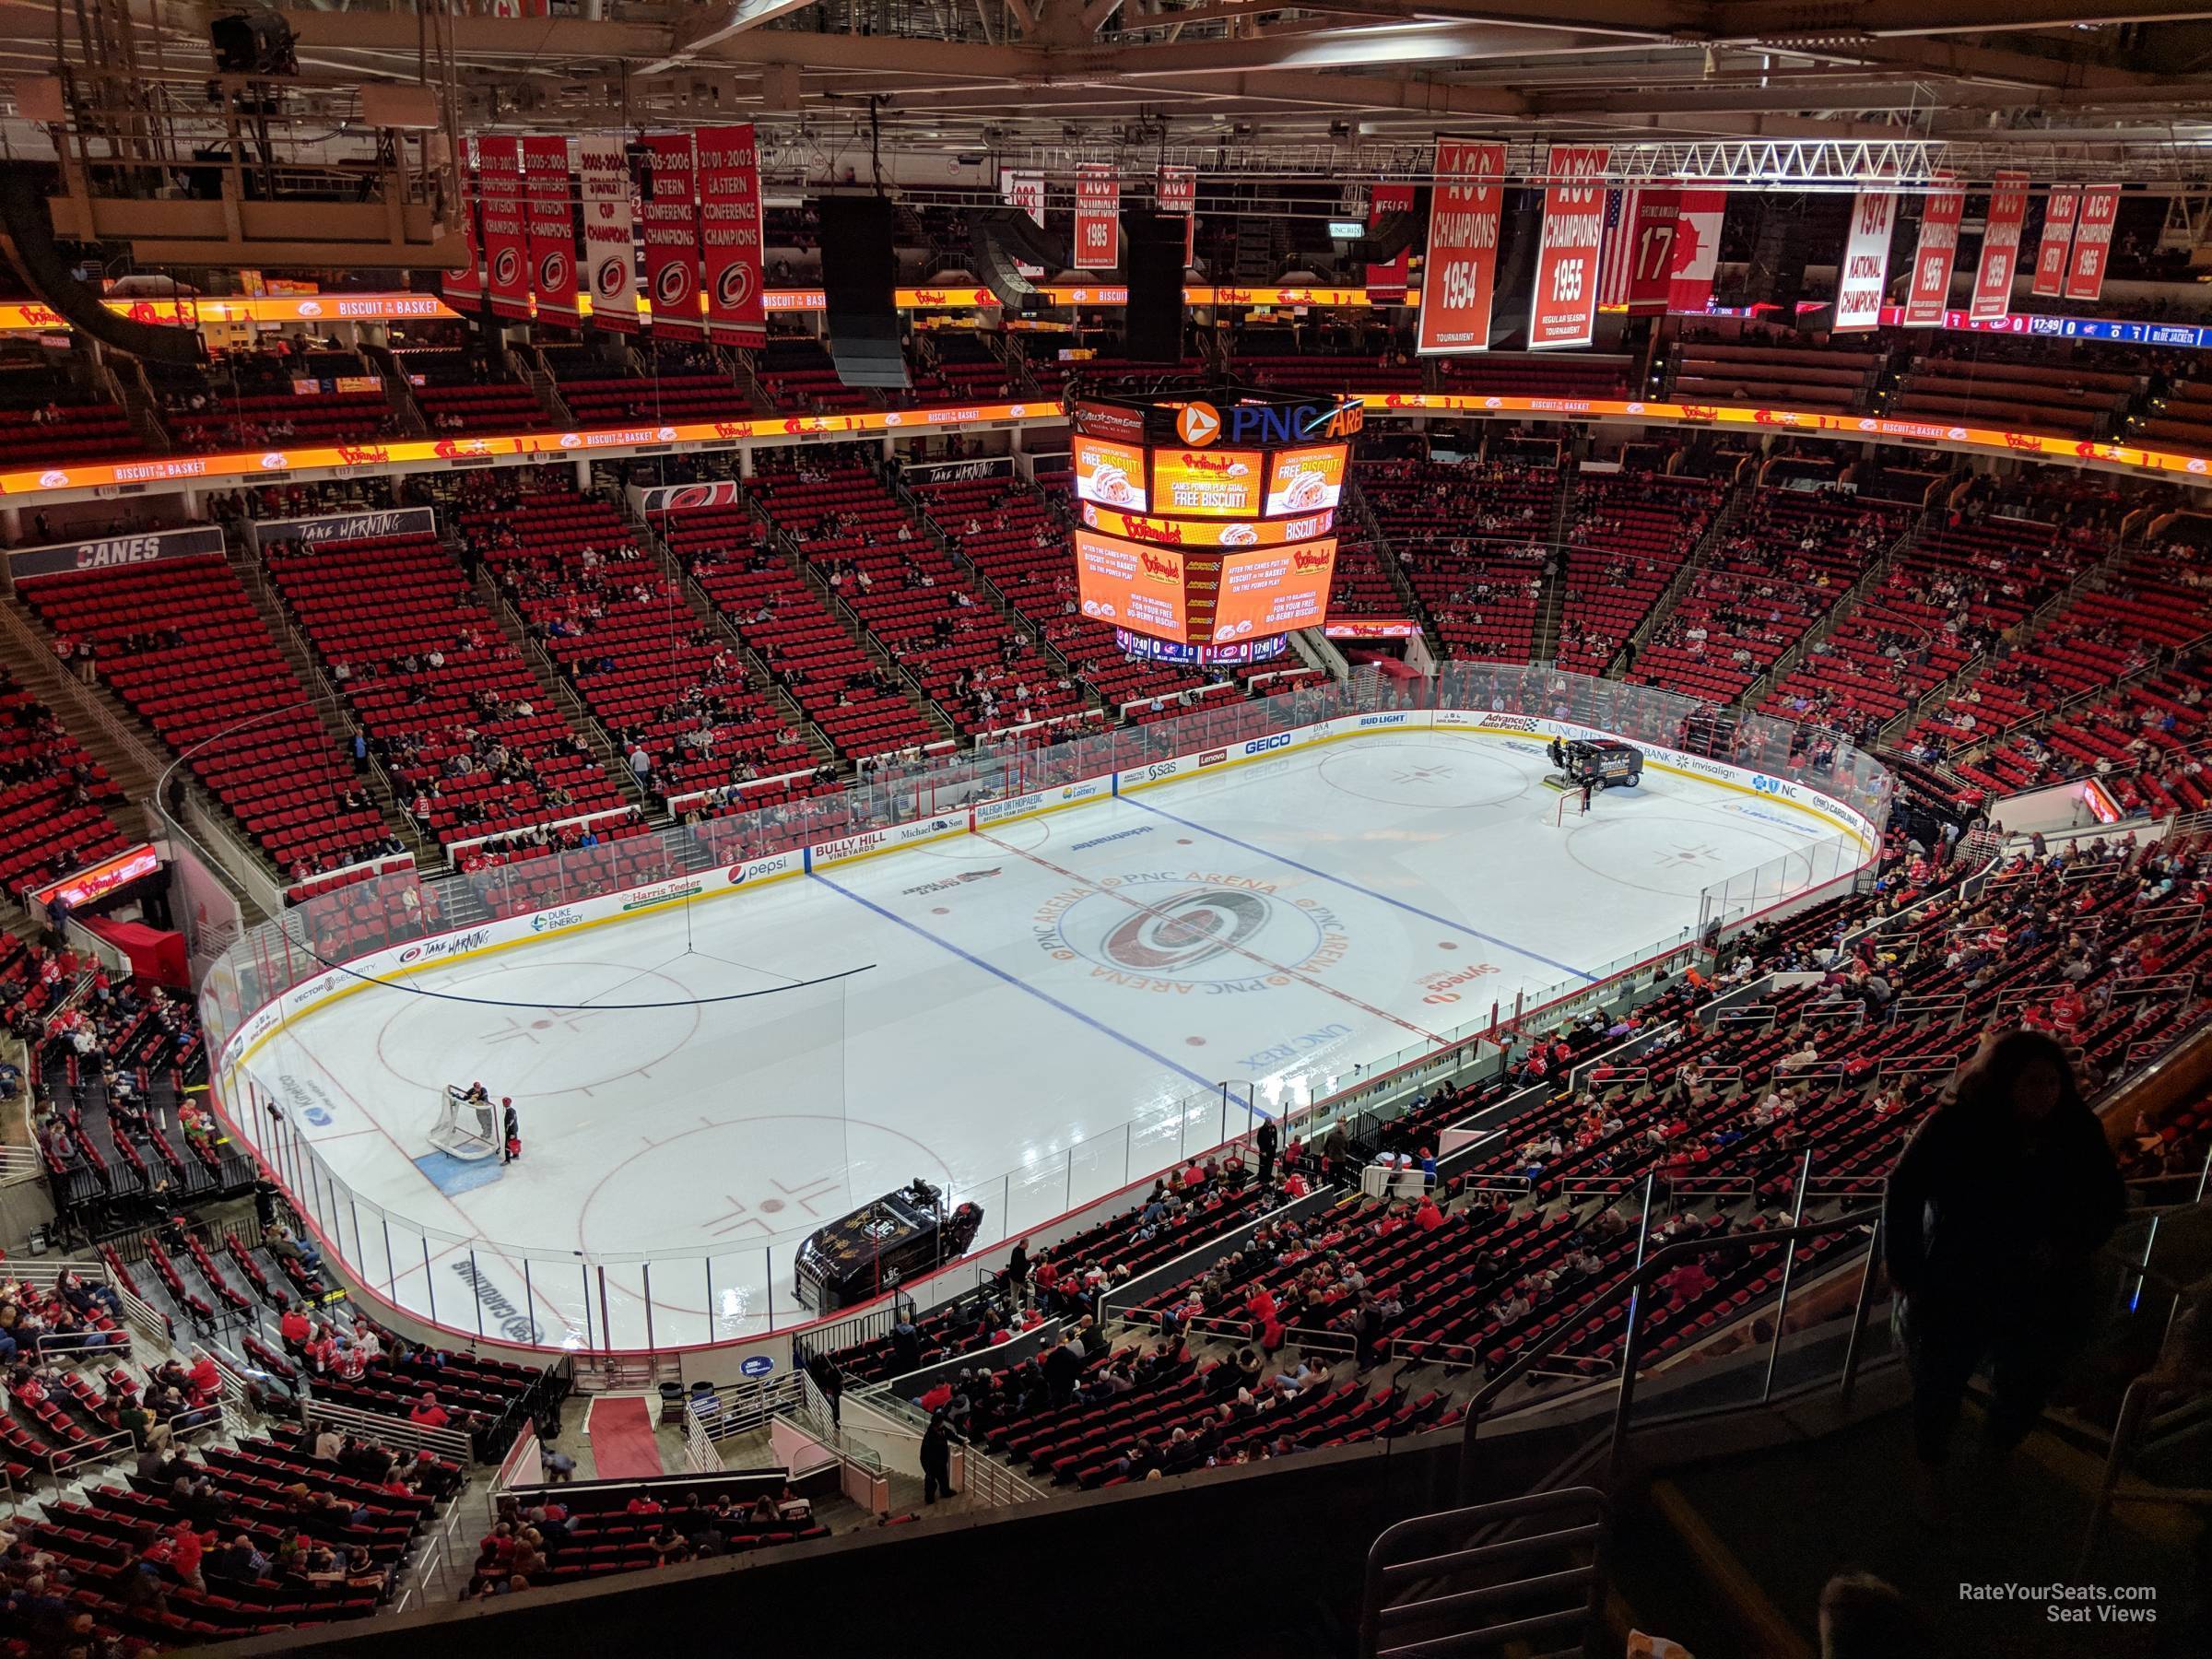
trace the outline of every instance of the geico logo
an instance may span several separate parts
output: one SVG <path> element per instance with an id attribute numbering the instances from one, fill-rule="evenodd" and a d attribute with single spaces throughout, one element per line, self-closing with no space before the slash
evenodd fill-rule
<path id="1" fill-rule="evenodd" d="M 1292 741 L 1291 734 L 1285 733 L 1249 741 L 1244 746 L 1244 752 L 1249 755 L 1255 755 L 1288 746 Z"/>

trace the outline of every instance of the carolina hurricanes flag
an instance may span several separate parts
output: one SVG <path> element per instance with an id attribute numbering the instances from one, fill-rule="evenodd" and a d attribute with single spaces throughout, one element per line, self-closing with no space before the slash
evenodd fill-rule
<path id="1" fill-rule="evenodd" d="M 1079 168 L 1076 190 L 1074 265 L 1080 269 L 1096 272 L 1110 271 L 1119 264 L 1120 185 L 1117 169 L 1112 166 L 1085 164 Z"/>
<path id="2" fill-rule="evenodd" d="M 2093 302 L 2100 298 L 2121 191 L 2117 184 L 2085 187 L 2078 208 L 2064 294 L 2067 300 Z"/>
<path id="3" fill-rule="evenodd" d="M 442 296 L 457 309 L 474 309 L 484 298 L 485 276 L 478 224 L 479 182 L 475 138 L 464 139 L 462 148 L 460 218 L 466 243 L 467 264 L 464 269 L 445 272 L 441 285 Z"/>
<path id="4" fill-rule="evenodd" d="M 700 224 L 708 335 L 720 343 L 757 348 L 766 343 L 763 265 L 763 217 L 755 129 L 750 124 L 696 132 Z"/>
<path id="5" fill-rule="evenodd" d="M 1439 137 L 1436 146 L 1435 174 L 1417 327 L 1417 350 L 1425 355 L 1464 354 L 1488 349 L 1502 196 L 1505 153 L 1504 146 Z"/>
<path id="6" fill-rule="evenodd" d="M 1609 159 L 1608 147 L 1550 146 L 1547 165 L 1547 186 L 1532 295 L 1528 345 L 1531 349 L 1586 347 L 1592 343 L 1596 312 L 1598 266 L 1604 227 L 1606 192 L 1601 181 Z"/>
<path id="7" fill-rule="evenodd" d="M 1156 190 L 1156 210 L 1162 213 L 1180 213 L 1185 217 L 1186 227 L 1185 265 L 1189 265 L 1194 258 L 1194 238 L 1197 171 L 1194 167 L 1162 164 L 1158 170 Z"/>
<path id="8" fill-rule="evenodd" d="M 1671 312 L 1702 314 L 1708 311 L 1717 273 L 1722 228 L 1728 202 L 1725 190 L 1684 188 L 1680 193 L 1668 286 L 1667 310 Z"/>
<path id="9" fill-rule="evenodd" d="M 527 239 L 532 281 L 540 320 L 574 326 L 580 323 L 568 139 L 559 135 L 530 135 L 522 140 Z"/>
<path id="10" fill-rule="evenodd" d="M 530 274 L 522 182 L 520 139 L 496 136 L 477 138 L 481 187 L 483 228 L 490 311 L 498 317 L 524 320 L 530 316 Z"/>
<path id="11" fill-rule="evenodd" d="M 699 214 L 694 187 L 693 135 L 687 133 L 646 135 L 652 172 L 650 192 L 644 204 L 643 234 L 647 291 L 655 334 L 672 339 L 703 339 L 705 333 L 700 300 Z"/>
<path id="12" fill-rule="evenodd" d="M 1367 265 L 1365 282 L 1370 303 L 1394 304 L 1405 301 L 1410 261 L 1410 249 L 1403 250 L 1387 265 Z M 1410 211 L 1415 205 L 1416 190 L 1411 183 L 1376 183 L 1371 190 L 1365 227 L 1371 232 L 1394 213 Z"/>
<path id="13" fill-rule="evenodd" d="M 1940 327 L 1947 310 L 1965 201 L 1964 192 L 1940 187 L 1924 196 L 1913 265 L 1900 325 L 1908 327 Z"/>
<path id="14" fill-rule="evenodd" d="M 2060 298 L 2064 292 L 2075 221 L 2081 194 L 2078 186 L 2053 187 L 2047 196 L 2044 219 L 2031 292 L 2040 298 Z"/>
<path id="15" fill-rule="evenodd" d="M 638 332 L 636 255 L 630 177 L 621 135 L 594 134 L 580 138 L 578 173 L 583 217 L 584 275 L 590 292 L 594 324 L 603 328 L 633 333 Z"/>
<path id="16" fill-rule="evenodd" d="M 2027 210 L 2029 174 L 2018 171 L 1999 171 L 1994 174 L 1985 220 L 1985 227 L 1969 315 L 1976 321 L 2002 319 L 2009 313 Z"/>
<path id="17" fill-rule="evenodd" d="M 1853 200 L 1847 240 L 1838 279 L 1832 329 L 1836 333 L 1873 330 L 1880 324 L 1898 196 L 1888 192 L 1861 192 Z"/>

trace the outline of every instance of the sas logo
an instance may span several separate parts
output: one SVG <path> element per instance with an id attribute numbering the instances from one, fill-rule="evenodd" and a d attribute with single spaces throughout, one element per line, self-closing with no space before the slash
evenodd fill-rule
<path id="1" fill-rule="evenodd" d="M 1220 433 L 1221 418 L 1217 406 L 1203 401 L 1195 401 L 1183 406 L 1177 413 L 1177 432 L 1181 441 L 1187 445 L 1203 446 L 1212 443 Z"/>
<path id="2" fill-rule="evenodd" d="M 1155 781 L 1176 774 L 1178 763 L 1172 760 L 1153 762 L 1146 768 L 1143 775 L 1147 781 Z M 1217 751 L 1214 758 L 1222 758 L 1220 752 Z M 1200 764 L 1208 763 L 1203 757 Z"/>
<path id="3" fill-rule="evenodd" d="M 1291 734 L 1285 733 L 1251 740 L 1243 745 L 1243 752 L 1247 755 L 1257 755 L 1288 747 L 1293 742 Z"/>

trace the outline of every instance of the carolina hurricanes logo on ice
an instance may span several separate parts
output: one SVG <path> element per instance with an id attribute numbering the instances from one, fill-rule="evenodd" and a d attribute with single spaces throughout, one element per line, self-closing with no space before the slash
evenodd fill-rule
<path id="1" fill-rule="evenodd" d="M 1152 910 L 1134 914 L 1109 933 L 1103 942 L 1103 952 L 1117 964 L 1136 972 L 1165 973 L 1190 969 L 1241 947 L 1264 928 L 1270 913 L 1266 900 L 1258 894 L 1223 889 L 1204 889 L 1169 900 Z"/>

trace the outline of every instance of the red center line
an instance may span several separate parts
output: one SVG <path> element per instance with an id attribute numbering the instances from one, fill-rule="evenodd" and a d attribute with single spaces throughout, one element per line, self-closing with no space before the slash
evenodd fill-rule
<path id="1" fill-rule="evenodd" d="M 1240 946 L 1226 942 L 1224 947 L 1275 972 L 1296 980 L 1310 987 L 1443 1047 L 1450 1040 L 1335 987 L 1328 985 L 1300 971 L 1277 962 Z M 1046 859 L 1014 847 L 980 830 L 976 837 L 1092 891 L 1112 898 L 1139 912 L 1171 924 L 1179 920 L 1119 889 L 1103 887 Z"/>

